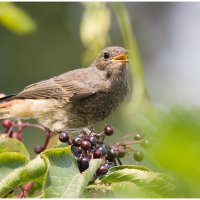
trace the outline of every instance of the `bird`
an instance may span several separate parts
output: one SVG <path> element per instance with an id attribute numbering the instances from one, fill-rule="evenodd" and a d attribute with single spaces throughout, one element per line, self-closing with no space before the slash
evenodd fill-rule
<path id="1" fill-rule="evenodd" d="M 30 85 L 20 92 L 16 94 L 6 96 L 0 99 L 0 119 L 27 119 L 32 118 L 38 120 L 39 123 L 53 132 L 60 132 L 67 129 L 74 128 L 79 128 L 88 126 L 88 124 L 93 124 L 104 119 L 114 112 L 125 99 L 128 94 L 129 90 L 128 63 L 128 56 L 127 51 L 125 48 L 117 46 L 110 46 L 112 47 L 107 47 L 100 52 L 88 68 L 81 68 L 70 71 L 46 80 L 41 81 Z"/>

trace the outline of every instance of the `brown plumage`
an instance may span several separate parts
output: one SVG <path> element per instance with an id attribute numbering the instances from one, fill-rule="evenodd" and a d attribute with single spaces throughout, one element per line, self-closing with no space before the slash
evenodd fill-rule
<path id="1" fill-rule="evenodd" d="M 108 47 L 101 51 L 90 67 L 74 70 L 52 78 L 51 79 L 42 81 L 28 86 L 21 92 L 15 95 L 11 95 L 0 99 L 0 119 L 7 118 L 36 118 L 42 124 L 53 131 L 61 131 L 68 128 L 74 128 L 87 126 L 89 123 L 93 123 L 102 120 L 108 116 L 120 105 L 127 95 L 129 89 L 128 82 L 127 61 L 126 50 L 121 47 Z"/>

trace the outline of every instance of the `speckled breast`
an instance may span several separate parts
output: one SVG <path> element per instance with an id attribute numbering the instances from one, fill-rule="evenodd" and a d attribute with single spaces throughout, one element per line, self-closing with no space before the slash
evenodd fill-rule
<path id="1" fill-rule="evenodd" d="M 110 89 L 110 90 L 105 92 L 103 91 L 93 94 L 85 99 L 82 100 L 77 102 L 73 102 L 70 106 L 70 113 L 74 113 L 70 116 L 67 116 L 70 118 L 69 122 L 69 126 L 73 127 L 77 126 L 75 127 L 87 126 L 89 122 L 91 124 L 102 120 L 109 116 L 124 100 L 127 95 L 129 89 L 128 84 L 129 83 L 123 83 L 125 84 L 114 85 L 116 86 Z"/>

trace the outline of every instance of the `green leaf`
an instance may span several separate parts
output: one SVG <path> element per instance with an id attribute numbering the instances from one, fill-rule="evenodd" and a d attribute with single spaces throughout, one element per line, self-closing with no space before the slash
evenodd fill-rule
<path id="1" fill-rule="evenodd" d="M 14 152 L 6 152 L 0 154 L 0 192 L 0 196 L 4 195 L 8 193 L 20 184 L 20 180 L 19 175 L 23 167 L 27 164 L 28 160 L 25 156 L 20 153 Z"/>
<path id="2" fill-rule="evenodd" d="M 154 136 L 153 144 L 151 148 L 146 151 L 145 156 L 147 160 L 157 168 L 164 170 L 169 174 L 173 174 L 174 178 L 176 179 L 177 183 L 178 190 L 175 192 L 173 197 L 188 197 L 193 198 L 200 197 L 200 158 L 199 154 L 200 150 L 200 111 L 198 107 L 184 109 L 182 108 L 174 107 L 174 108 L 165 113 L 160 111 L 153 115 L 149 113 L 147 122 L 142 121 L 140 125 L 149 135 Z"/>
<path id="3" fill-rule="evenodd" d="M 6 138 L 0 137 L 0 154 L 6 152 L 18 152 L 22 154 L 28 158 L 30 157 L 28 152 L 26 148 L 23 143 L 19 142 L 18 140 L 11 138 Z"/>
<path id="4" fill-rule="evenodd" d="M 48 169 L 46 175 L 45 182 L 43 190 L 45 199 L 46 198 L 76 198 L 81 196 L 88 183 L 94 175 L 97 169 L 101 163 L 101 160 L 96 159 L 90 161 L 90 168 L 81 174 L 78 168 L 77 163 L 73 155 L 72 155 L 70 147 L 65 147 L 67 148 L 62 148 L 52 149 L 45 152 L 42 155 L 46 162 L 48 166 Z"/>
<path id="5" fill-rule="evenodd" d="M 113 172 L 109 174 L 101 180 L 104 183 L 109 183 L 111 184 L 117 182 L 132 182 L 143 188 L 154 190 L 160 194 L 163 194 L 174 189 L 172 178 L 166 175 L 161 173 L 157 173 L 148 171 L 138 170 L 139 169 L 123 168 L 125 169 L 120 169 Z"/>
<path id="6" fill-rule="evenodd" d="M 44 160 L 39 157 L 38 157 L 30 162 L 27 161 L 29 161 L 25 156 L 20 153 L 14 152 L 8 152 L 4 153 L 1 153 L 0 156 L 1 163 L 0 164 L 0 196 L 4 195 L 8 193 L 12 190 L 21 185 L 30 181 L 34 181 L 40 183 L 40 185 L 43 181 L 43 177 L 45 173 L 47 168 L 45 163 Z"/>
<path id="7" fill-rule="evenodd" d="M 119 183 L 115 183 L 111 184 L 109 193 L 107 194 L 109 195 L 105 195 L 106 197 L 119 198 L 155 198 L 162 197 L 162 196 L 156 193 L 138 186 L 138 185 L 132 182 L 117 182 Z"/>
<path id="8" fill-rule="evenodd" d="M 18 7 L 13 3 L 9 2 L 1 2 L 0 5 L 0 23 L 10 30 L 11 31 L 19 35 L 22 35 L 33 32 L 36 28 L 36 24 L 35 23 L 27 14 L 27 13 Z"/>
<path id="9" fill-rule="evenodd" d="M 29 198 L 37 198 L 37 199 L 41 197 L 37 196 L 41 193 L 42 189 L 42 185 L 36 182 L 34 182 L 34 183 L 31 188 L 30 188 L 26 197 Z M 39 194 L 38 192 L 39 190 Z"/>
<path id="10" fill-rule="evenodd" d="M 125 168 L 128 169 L 136 169 L 145 171 L 149 171 L 149 169 L 143 166 L 137 165 L 121 165 L 117 166 L 110 168 L 107 174 L 105 175 L 107 175 L 115 171 L 125 169 Z"/>
<path id="11" fill-rule="evenodd" d="M 86 49 L 86 50 L 83 57 L 83 63 L 86 64 L 90 63 L 96 56 L 99 51 L 106 46 L 106 45 L 109 40 L 109 31 L 111 23 L 110 24 L 111 16 L 110 10 L 109 8 L 105 2 L 85 2 L 83 3 L 84 7 L 84 11 L 83 14 L 81 18 L 80 29 L 80 37 L 82 42 Z"/>
<path id="12" fill-rule="evenodd" d="M 47 166 L 44 160 L 39 156 L 33 160 L 28 163 L 23 169 L 20 174 L 21 183 L 22 182 L 26 183 L 24 182 L 34 181 L 40 183 L 42 183 L 44 180 L 44 176 L 47 169 Z"/>
<path id="13" fill-rule="evenodd" d="M 145 188 L 140 187 L 136 184 L 132 182 L 127 181 L 124 182 L 115 182 L 111 184 L 97 184 L 89 185 L 85 194 L 86 196 L 86 197 L 105 198 L 140 198 L 161 197 L 161 195 L 157 194 L 156 191 L 152 191 Z"/>

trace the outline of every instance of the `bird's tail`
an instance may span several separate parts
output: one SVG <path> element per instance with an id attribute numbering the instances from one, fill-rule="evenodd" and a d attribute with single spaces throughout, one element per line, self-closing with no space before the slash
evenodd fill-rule
<path id="1" fill-rule="evenodd" d="M 10 101 L 6 102 L 0 103 L 0 119 L 12 118 L 13 117 L 12 114 L 12 110 L 11 112 L 12 108 L 12 101 Z"/>
<path id="2" fill-rule="evenodd" d="M 29 106 L 25 100 L 9 100 L 11 101 L 7 101 L 0 103 L 0 119 L 13 118 L 25 118 L 29 116 L 30 115 L 30 111 Z"/>

